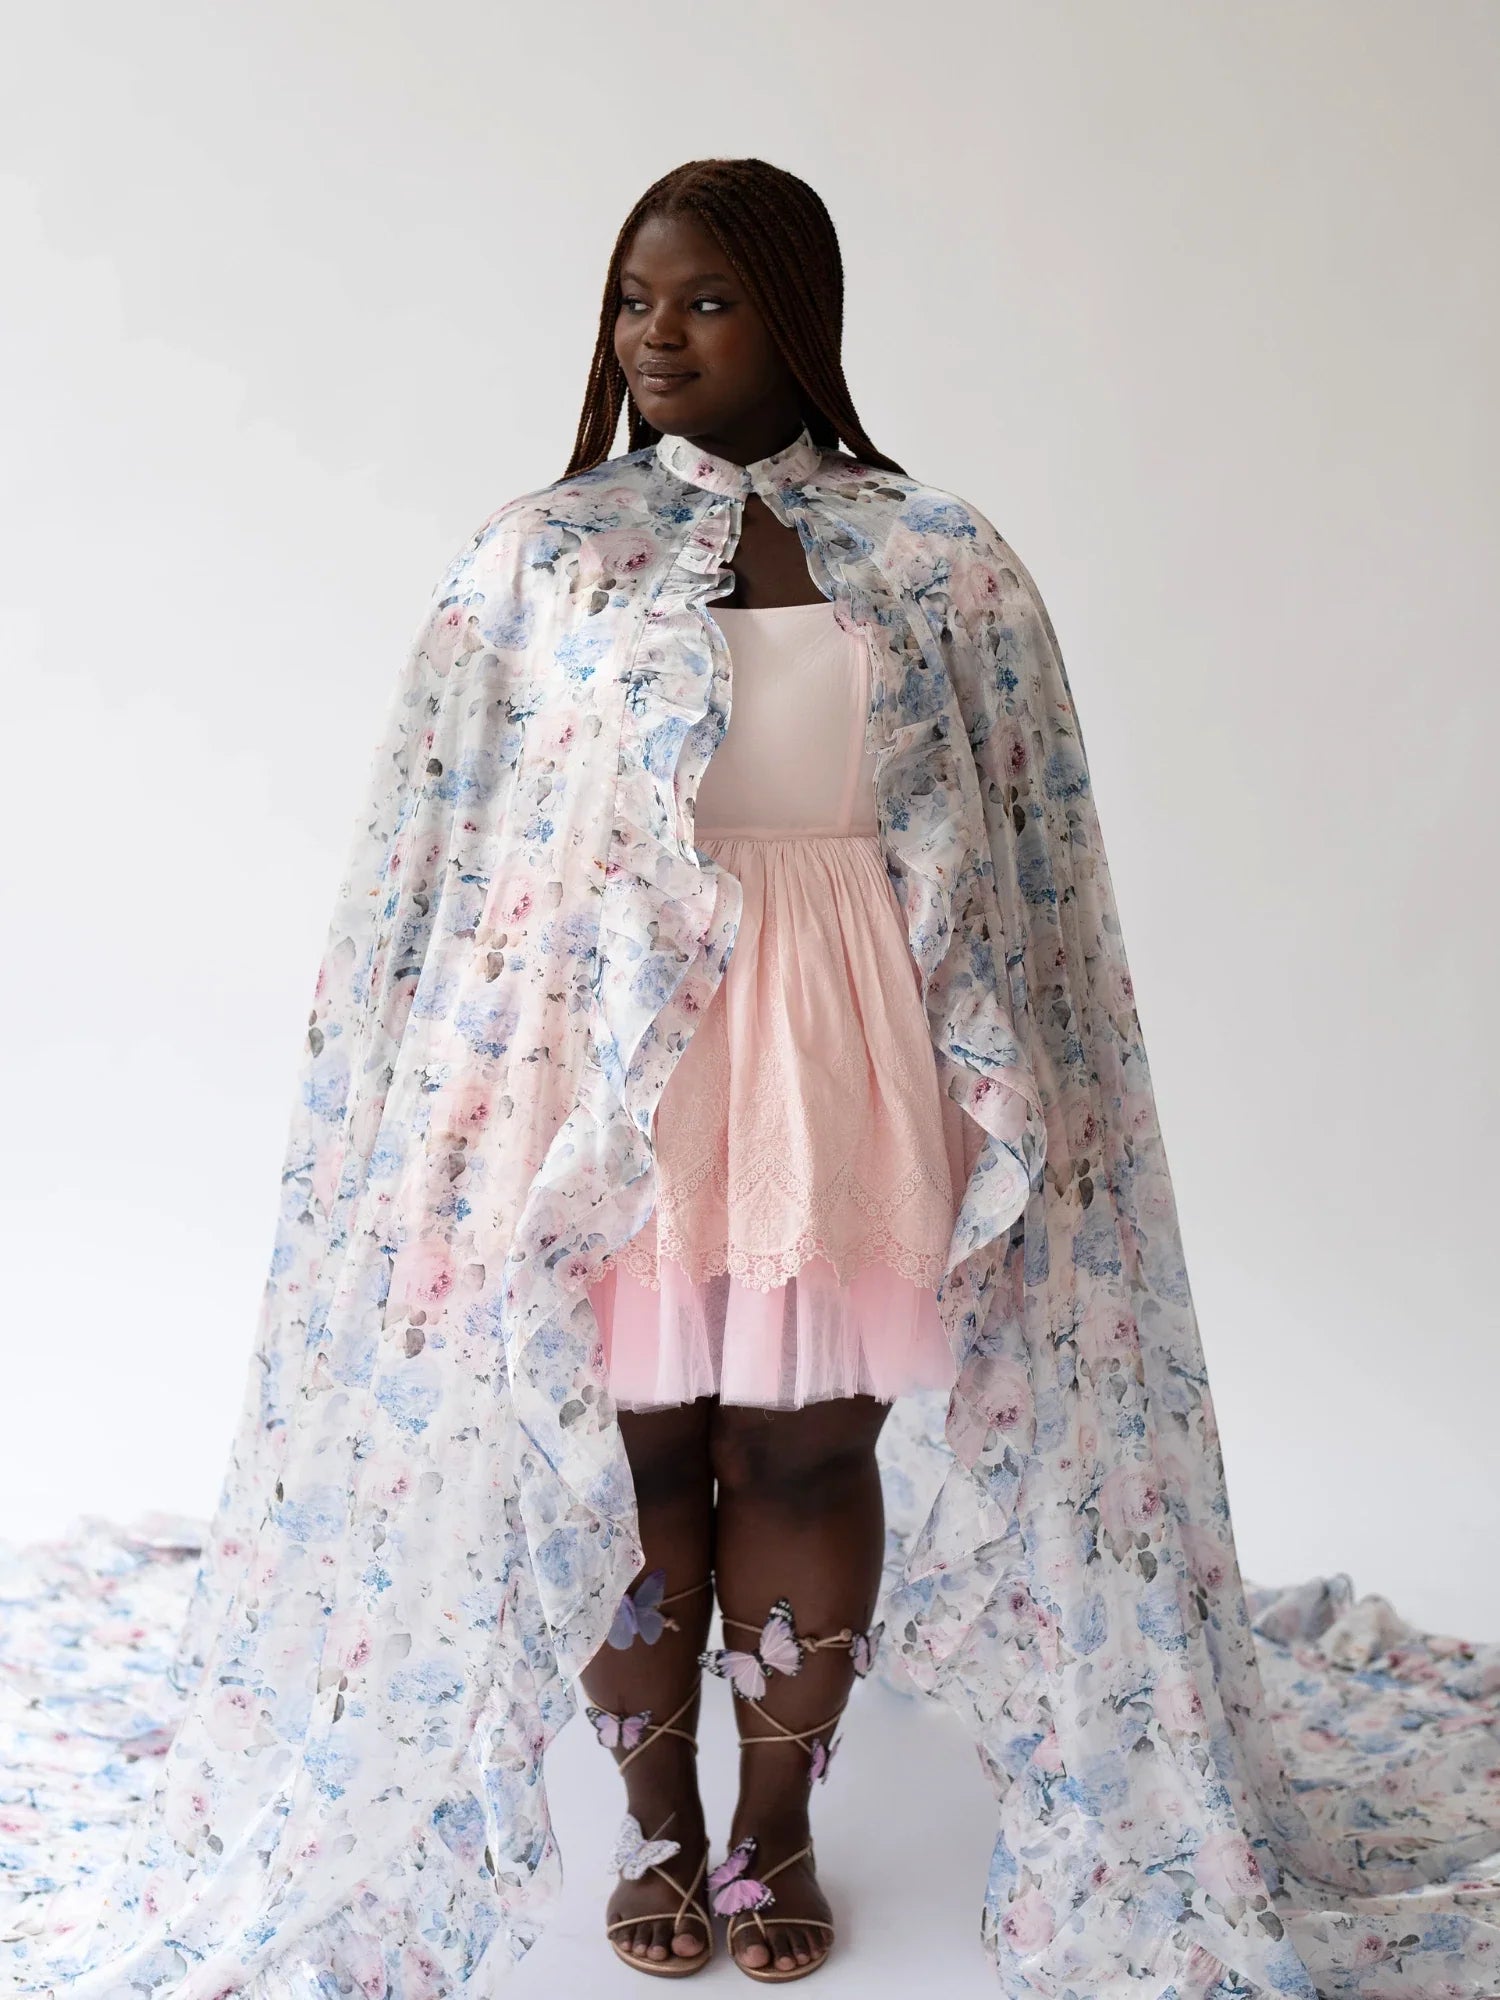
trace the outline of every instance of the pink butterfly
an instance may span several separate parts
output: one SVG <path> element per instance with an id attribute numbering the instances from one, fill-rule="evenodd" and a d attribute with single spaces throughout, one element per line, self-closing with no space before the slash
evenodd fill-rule
<path id="1" fill-rule="evenodd" d="M 796 1675 L 802 1663 L 805 1649 L 796 1634 L 792 1608 L 788 1599 L 784 1597 L 775 1602 L 763 1627 L 757 1651 L 751 1652 L 729 1648 L 711 1649 L 700 1654 L 700 1665 L 728 1680 L 737 1694 L 748 1699 L 758 1699 L 767 1691 L 767 1675 L 773 1671 L 788 1676 Z"/>
<path id="2" fill-rule="evenodd" d="M 594 1727 L 599 1740 L 605 1747 L 632 1749 L 639 1743 L 651 1719 L 652 1711 L 648 1709 L 635 1714 L 619 1717 L 594 1705 L 586 1704 L 585 1713 Z"/>
<path id="3" fill-rule="evenodd" d="M 634 1595 L 627 1589 L 616 1611 L 607 1639 L 609 1646 L 621 1650 L 628 1649 L 638 1634 L 646 1644 L 655 1644 L 666 1626 L 677 1630 L 676 1622 L 662 1613 L 658 1607 L 663 1595 L 666 1576 L 665 1568 L 657 1568 L 648 1573 L 635 1587 Z"/>
<path id="4" fill-rule="evenodd" d="M 815 1740 L 812 1746 L 811 1765 L 811 1778 L 813 1782 L 826 1780 L 833 1755 L 843 1738 L 837 1738 L 826 1742 L 821 1738 Z"/>
<path id="5" fill-rule="evenodd" d="M 867 1632 L 854 1634 L 850 1649 L 852 1661 L 856 1675 L 865 1676 L 871 1671 L 877 1645 L 885 1626 L 883 1620 Z"/>
<path id="6" fill-rule="evenodd" d="M 717 1914 L 728 1916 L 743 1911 L 763 1908 L 774 1902 L 774 1894 L 767 1884 L 747 1874 L 749 1862 L 757 1843 L 754 1834 L 741 1840 L 709 1875 L 707 1883 L 712 1907 Z"/>

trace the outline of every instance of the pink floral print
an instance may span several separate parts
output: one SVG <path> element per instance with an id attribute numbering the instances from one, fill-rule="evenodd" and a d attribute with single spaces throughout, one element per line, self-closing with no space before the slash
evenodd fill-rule
<path id="1" fill-rule="evenodd" d="M 653 1209 L 652 1114 L 734 947 L 739 884 L 693 845 L 693 801 L 730 709 L 728 650 L 713 619 L 752 490 L 799 533 L 813 579 L 868 650 L 882 855 L 904 917 L 943 1088 L 975 1130 L 940 1299 L 958 1370 L 953 1394 L 901 1399 L 881 1439 L 892 1553 L 882 1596 L 882 1672 L 961 1715 L 995 1793 L 996 1827 L 980 1930 L 1007 1995 L 1477 2000 L 1500 1991 L 1500 1653 L 1414 1632 L 1340 1577 L 1259 1593 L 1239 1576 L 1215 1421 L 1144 1049 L 1077 716 L 1052 623 L 1021 559 L 968 502 L 816 444 L 808 434 L 747 467 L 670 436 L 499 507 L 441 578 L 397 680 L 316 978 L 282 1174 L 282 1202 L 236 1437 L 209 1530 L 141 1536 L 86 1522 L 65 1543 L 9 1558 L 0 1653 L 4 1949 L 16 1988 L 92 2000 L 320 2000 L 337 1993 L 406 2000 L 489 1990 L 531 1945 L 560 1879 L 543 1760 L 642 1560 L 634 1496 L 586 1289 Z"/>

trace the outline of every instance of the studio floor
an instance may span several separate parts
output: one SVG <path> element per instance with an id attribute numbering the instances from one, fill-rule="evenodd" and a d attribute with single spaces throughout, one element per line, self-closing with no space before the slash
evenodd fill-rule
<path id="1" fill-rule="evenodd" d="M 932 1701 L 903 1698 L 873 1680 L 857 1685 L 844 1720 L 840 1751 L 812 1806 L 821 1880 L 839 1928 L 832 1955 L 802 1990 L 826 2000 L 881 2000 L 935 1989 L 948 2000 L 994 2000 L 998 1981 L 979 1939 L 979 1920 L 996 1819 L 996 1807 L 974 1750 L 955 1716 Z M 646 1995 L 648 1978 L 616 1962 L 602 1935 L 603 1909 L 614 1882 L 608 1859 L 624 1810 L 623 1784 L 581 1712 L 555 1742 L 546 1760 L 555 1822 L 563 1856 L 564 1886 L 549 1926 L 509 1984 L 518 1997 L 527 1990 L 558 2000 L 597 1993 Z M 736 1754 L 730 1688 L 705 1676 L 700 1753 L 713 1866 L 722 1858 L 735 1795 Z M 752 1986 L 727 1959 L 721 1923 L 715 1962 L 691 1984 L 695 1994 L 711 1983 L 748 1993 Z"/>

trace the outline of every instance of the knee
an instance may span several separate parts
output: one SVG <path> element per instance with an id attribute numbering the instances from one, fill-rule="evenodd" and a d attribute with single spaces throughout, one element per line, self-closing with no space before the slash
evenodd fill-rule
<path id="1" fill-rule="evenodd" d="M 769 1415 L 764 1410 L 720 1406 L 716 1412 L 709 1443 L 713 1475 L 722 1492 L 731 1497 L 750 1497 L 763 1504 L 791 1509 L 801 1505 L 821 1506 L 854 1495 L 871 1477 L 878 1479 L 873 1438 L 862 1431 L 831 1435 L 827 1424 L 795 1422 L 801 1411 Z"/>
<path id="2" fill-rule="evenodd" d="M 638 1508 L 645 1510 L 669 1509 L 711 1499 L 711 1476 L 707 1436 L 707 1406 L 688 1405 L 682 1409 L 642 1416 L 622 1412 L 620 1417 Z"/>

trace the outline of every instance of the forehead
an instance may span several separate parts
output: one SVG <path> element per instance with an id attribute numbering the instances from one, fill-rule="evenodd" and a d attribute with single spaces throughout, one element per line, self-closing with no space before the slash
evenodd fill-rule
<path id="1" fill-rule="evenodd" d="M 733 283 L 733 273 L 718 241 L 701 222 L 689 215 L 647 216 L 624 247 L 621 270 L 668 282 L 714 275 Z"/>

